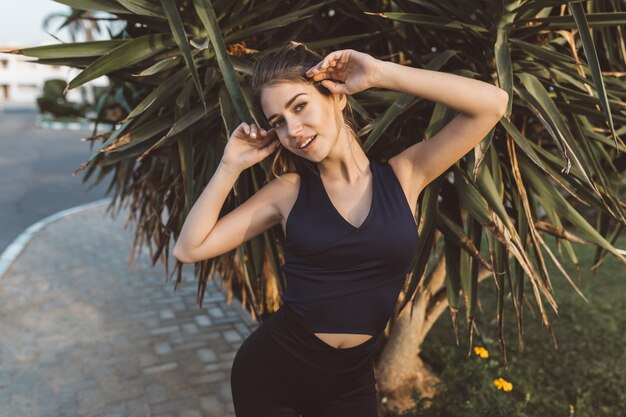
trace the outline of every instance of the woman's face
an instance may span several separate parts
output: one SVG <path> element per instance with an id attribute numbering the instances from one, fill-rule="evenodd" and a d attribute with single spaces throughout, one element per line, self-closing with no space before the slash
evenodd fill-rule
<path id="1" fill-rule="evenodd" d="M 295 82 L 282 82 L 264 88 L 261 94 L 260 101 L 265 116 L 270 126 L 276 129 L 276 132 L 282 146 L 291 152 L 301 157 L 317 162 L 325 158 L 336 142 L 343 123 L 341 112 L 347 101 L 345 96 L 333 94 L 329 96 L 324 96 L 311 84 Z M 299 147 L 311 137 L 316 137 L 304 148 Z"/>

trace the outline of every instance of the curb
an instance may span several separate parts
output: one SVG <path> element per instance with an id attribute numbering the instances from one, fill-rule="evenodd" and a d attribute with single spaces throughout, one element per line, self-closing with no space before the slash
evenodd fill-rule
<path id="1" fill-rule="evenodd" d="M 0 255 L 0 281 L 4 278 L 17 258 L 35 235 L 50 224 L 70 215 L 96 206 L 110 203 L 111 197 L 103 199 L 77 206 L 57 212 L 31 225 L 18 236 Z"/>
<path id="2" fill-rule="evenodd" d="M 34 237 L 38 233 L 52 223 L 74 214 L 100 205 L 109 204 L 112 198 L 106 198 L 67 209 L 59 211 L 31 225 L 18 236 L 0 255 L 0 281 L 4 279 L 19 256 Z M 260 323 L 254 320 L 249 312 L 243 306 L 240 300 L 233 298 L 229 307 L 237 312 L 242 320 L 248 327 L 256 328 Z M 224 294 L 224 292 L 217 282 L 212 281 L 218 291 Z M 193 274 L 183 273 L 184 277 L 193 277 Z"/>

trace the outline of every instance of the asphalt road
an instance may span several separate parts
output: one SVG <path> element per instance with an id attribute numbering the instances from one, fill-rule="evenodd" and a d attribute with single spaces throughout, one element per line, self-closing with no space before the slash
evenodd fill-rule
<path id="1" fill-rule="evenodd" d="M 34 223 L 61 210 L 108 197 L 105 193 L 111 179 L 110 173 L 98 186 L 88 190 L 94 183 L 95 174 L 84 185 L 82 179 L 84 171 L 72 177 L 72 173 L 80 164 L 88 159 L 92 151 L 89 142 L 81 142 L 80 139 L 91 135 L 91 131 L 54 130 L 37 128 L 35 124 L 37 116 L 36 110 L 19 109 L 11 110 L 0 111 L 0 254 L 24 230 Z"/>

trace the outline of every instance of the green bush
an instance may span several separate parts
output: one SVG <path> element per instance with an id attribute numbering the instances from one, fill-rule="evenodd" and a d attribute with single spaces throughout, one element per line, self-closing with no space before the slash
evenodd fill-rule
<path id="1" fill-rule="evenodd" d="M 537 313 L 525 307 L 524 322 L 524 351 L 519 353 L 514 312 L 511 304 L 504 310 L 508 368 L 506 368 L 499 349 L 496 318 L 490 313 L 495 309 L 496 289 L 488 284 L 480 287 L 481 308 L 485 315 L 478 314 L 477 325 L 480 333 L 473 346 L 484 346 L 489 351 L 489 359 L 482 359 L 474 353 L 469 358 L 466 338 L 460 337 L 460 346 L 456 346 L 448 314 L 444 314 L 436 323 L 422 347 L 422 358 L 441 376 L 443 392 L 432 400 L 430 408 L 426 408 L 428 401 L 415 396 L 416 408 L 402 416 L 409 417 L 479 416 L 506 417 L 524 416 L 533 417 L 553 416 L 574 417 L 626 417 L 626 372 L 626 318 L 624 306 L 624 266 L 613 258 L 607 258 L 594 278 L 588 270 L 593 261 L 594 248 L 582 246 L 575 248 L 580 256 L 581 276 L 575 283 L 590 302 L 584 302 L 551 263 L 548 267 L 559 308 L 559 316 L 549 317 L 558 344 L 555 349 L 547 329 L 543 327 Z M 513 389 L 507 393 L 493 386 L 493 378 L 502 377 L 513 384 Z M 461 336 L 467 334 L 467 327 L 462 318 L 465 312 L 459 311 L 459 332 Z M 615 247 L 626 247 L 626 236 L 622 236 L 615 242 Z M 574 266 L 565 264 L 565 269 L 571 277 L 576 277 Z M 549 240 L 550 249 L 555 250 L 555 245 Z"/>

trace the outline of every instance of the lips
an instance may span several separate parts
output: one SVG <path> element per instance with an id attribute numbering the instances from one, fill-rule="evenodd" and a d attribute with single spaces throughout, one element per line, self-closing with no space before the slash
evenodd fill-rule
<path id="1" fill-rule="evenodd" d="M 297 143 L 297 148 L 300 149 L 305 149 L 303 148 L 302 148 L 302 144 L 306 143 L 309 139 L 313 138 L 306 146 L 307 148 L 314 139 L 315 139 L 317 135 L 312 135 L 314 136 L 310 136 L 301 141 L 302 142 Z"/>

